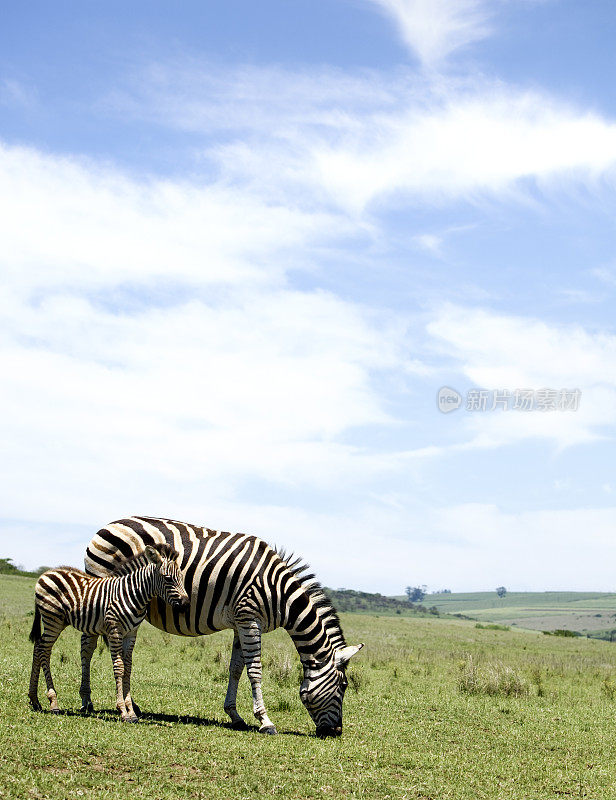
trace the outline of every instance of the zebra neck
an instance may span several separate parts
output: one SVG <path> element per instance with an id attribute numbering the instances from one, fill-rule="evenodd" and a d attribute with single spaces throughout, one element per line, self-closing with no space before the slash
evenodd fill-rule
<path id="1" fill-rule="evenodd" d="M 288 618 L 284 626 L 288 632 L 300 656 L 302 663 L 315 660 L 319 662 L 329 660 L 336 649 L 345 645 L 344 637 L 341 630 L 337 616 L 331 605 L 325 604 L 322 599 L 317 602 L 307 591 L 299 591 L 288 606 Z"/>
<path id="2" fill-rule="evenodd" d="M 154 567 L 151 563 L 125 575 L 117 578 L 118 586 L 118 593 L 123 596 L 125 602 L 128 606 L 128 610 L 137 614 L 145 614 L 148 605 L 154 594 Z"/>

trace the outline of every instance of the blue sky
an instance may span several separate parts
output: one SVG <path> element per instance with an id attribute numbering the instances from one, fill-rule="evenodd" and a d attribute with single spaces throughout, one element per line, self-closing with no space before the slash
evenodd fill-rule
<path id="1" fill-rule="evenodd" d="M 0 222 L 3 460 L 0 539 L 5 554 L 26 565 L 80 563 L 85 544 L 100 525 L 129 514 L 159 515 L 258 535 L 302 554 L 325 583 L 393 594 L 420 582 L 434 589 L 616 589 L 614 430 L 616 421 L 615 245 L 616 103 L 612 83 L 616 12 L 612 2 L 577 3 L 555 0 L 302 0 L 289 2 L 231 0 L 224 3 L 34 3 L 5 10 L 0 36 Z M 514 390 L 581 390 L 577 411 L 465 410 L 466 392 L 475 389 Z M 436 397 L 441 386 L 456 388 L 464 403 L 448 415 L 438 411 Z"/>

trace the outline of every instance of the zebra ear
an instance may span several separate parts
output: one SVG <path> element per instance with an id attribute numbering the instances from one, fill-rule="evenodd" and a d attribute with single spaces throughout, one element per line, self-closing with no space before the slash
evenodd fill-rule
<path id="1" fill-rule="evenodd" d="M 159 552 L 151 545 L 147 545 L 144 552 L 148 562 L 158 564 L 162 562 L 162 558 Z"/>
<path id="2" fill-rule="evenodd" d="M 335 651 L 335 665 L 338 669 L 346 666 L 351 657 L 355 655 L 360 650 L 363 648 L 364 644 L 362 643 L 355 646 L 346 646 Z"/>

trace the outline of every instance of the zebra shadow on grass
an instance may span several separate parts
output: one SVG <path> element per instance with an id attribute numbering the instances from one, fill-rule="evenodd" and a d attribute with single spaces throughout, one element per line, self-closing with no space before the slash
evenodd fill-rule
<path id="1" fill-rule="evenodd" d="M 169 725 L 174 724 L 211 727 L 249 733 L 259 733 L 258 725 L 247 725 L 239 726 L 230 722 L 223 722 L 219 720 L 189 715 L 175 715 L 152 712 L 142 712 L 139 718 L 139 725 Z M 69 709 L 60 709 L 52 715 L 97 719 L 101 721 L 117 723 L 122 722 L 116 709 L 100 709 L 100 710 L 87 714 Z M 278 731 L 279 735 L 309 737 L 306 733 L 295 731 Z M 44 714 L 52 714 L 47 709 Z"/>

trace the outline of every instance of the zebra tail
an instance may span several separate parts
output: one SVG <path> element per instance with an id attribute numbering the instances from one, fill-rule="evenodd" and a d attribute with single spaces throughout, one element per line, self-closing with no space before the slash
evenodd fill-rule
<path id="1" fill-rule="evenodd" d="M 32 627 L 29 638 L 31 642 L 36 644 L 41 638 L 41 614 L 38 606 L 35 606 L 34 618 Z"/>

